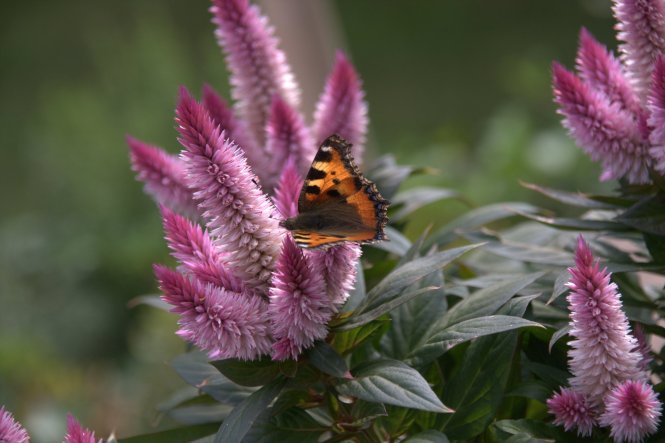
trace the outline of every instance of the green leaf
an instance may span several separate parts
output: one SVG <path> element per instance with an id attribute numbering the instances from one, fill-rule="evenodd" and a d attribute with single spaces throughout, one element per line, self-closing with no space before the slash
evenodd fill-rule
<path id="1" fill-rule="evenodd" d="M 622 207 L 610 203 L 596 200 L 591 196 L 581 193 L 572 193 L 540 186 L 526 182 L 520 181 L 521 185 L 526 188 L 535 191 L 552 199 L 568 205 L 590 209 L 614 209 Z"/>
<path id="2" fill-rule="evenodd" d="M 572 433 L 566 433 L 560 428 L 551 424 L 547 424 L 539 420 L 523 419 L 517 420 L 501 420 L 496 422 L 493 426 L 499 430 L 509 435 L 516 436 L 523 438 L 529 438 L 521 441 L 526 441 L 543 443 L 560 442 L 566 441 L 567 442 L 587 441 L 588 439 L 578 438 Z"/>
<path id="3" fill-rule="evenodd" d="M 434 287 L 427 287 L 411 291 L 407 291 L 390 300 L 385 302 L 369 312 L 365 312 L 359 315 L 350 317 L 348 321 L 335 328 L 334 331 L 339 331 L 350 330 L 368 323 L 376 319 L 401 305 L 418 296 L 433 292 L 440 288 Z"/>
<path id="4" fill-rule="evenodd" d="M 313 347 L 307 352 L 307 356 L 312 365 L 323 372 L 329 375 L 340 378 L 346 378 L 350 376 L 349 369 L 344 359 L 327 343 L 323 341 L 317 341 Z"/>
<path id="5" fill-rule="evenodd" d="M 253 390 L 233 383 L 221 374 L 207 361 L 207 357 L 202 353 L 198 351 L 182 354 L 173 359 L 171 364 L 175 371 L 189 384 L 212 397 L 220 403 L 234 405 L 245 399 Z"/>
<path id="6" fill-rule="evenodd" d="M 336 387 L 341 394 L 355 397 L 372 402 L 390 404 L 409 408 L 442 413 L 453 412 L 443 404 L 432 390 L 427 382 L 418 371 L 401 362 L 392 360 L 380 360 L 367 363 L 353 370 L 355 379 L 341 382 Z"/>
<path id="7" fill-rule="evenodd" d="M 489 242 L 485 245 L 484 250 L 505 258 L 530 263 L 534 263 L 558 266 L 573 266 L 573 258 L 572 254 L 561 250 L 548 247 L 535 246 L 523 243 L 493 242 Z M 468 237 L 474 238 L 472 235 Z"/>
<path id="8" fill-rule="evenodd" d="M 369 402 L 359 399 L 353 403 L 350 414 L 353 420 L 345 424 L 352 426 L 361 426 L 378 418 L 387 416 L 388 414 L 384 405 L 380 403 Z"/>
<path id="9" fill-rule="evenodd" d="M 383 327 L 385 322 L 379 321 L 375 321 L 354 329 L 345 331 L 335 331 L 331 344 L 336 351 L 341 354 L 345 354 L 357 347 L 373 336 L 377 331 Z"/>
<path id="10" fill-rule="evenodd" d="M 234 408 L 222 424 L 215 437 L 214 443 L 235 442 L 241 442 L 259 416 L 267 409 L 270 404 L 279 394 L 286 383 L 286 379 L 280 378 L 273 381 L 265 385 L 260 389 L 252 394 L 240 404 Z"/>
<path id="11" fill-rule="evenodd" d="M 388 239 L 387 241 L 383 241 L 369 245 L 371 246 L 383 250 L 401 257 L 408 251 L 411 246 L 411 242 L 400 232 L 388 225 L 384 230 Z"/>
<path id="12" fill-rule="evenodd" d="M 538 323 L 527 320 L 519 317 L 500 315 L 489 316 L 474 318 L 451 325 L 429 337 L 426 343 L 408 355 L 405 362 L 419 366 L 423 365 L 437 358 L 453 347 L 460 344 L 480 337 L 499 333 L 525 327 L 544 327 Z"/>
<path id="13" fill-rule="evenodd" d="M 242 441 L 242 443 L 271 443 L 275 442 L 284 443 L 316 443 L 319 439 L 320 435 L 327 430 L 327 427 L 322 426 L 305 411 L 299 408 L 294 407 L 287 410 L 280 414 L 272 417 L 269 410 L 260 416 L 253 426 Z"/>
<path id="14" fill-rule="evenodd" d="M 356 279 L 354 287 L 350 292 L 348 297 L 341 311 L 342 313 L 350 312 L 356 309 L 365 298 L 366 296 L 366 290 L 364 274 L 361 261 L 359 259 L 356 264 Z"/>
<path id="15" fill-rule="evenodd" d="M 435 187 L 416 187 L 400 192 L 391 199 L 392 206 L 401 206 L 398 210 L 391 215 L 391 220 L 398 221 L 402 220 L 408 215 L 420 208 L 426 205 L 442 199 L 459 198 L 459 193 L 453 190 Z"/>
<path id="16" fill-rule="evenodd" d="M 410 437 L 405 440 L 405 443 L 450 443 L 446 435 L 436 430 L 429 429 L 431 430 L 424 431 Z"/>
<path id="17" fill-rule="evenodd" d="M 520 397 L 536 400 L 544 404 L 548 398 L 552 395 L 552 389 L 545 383 L 535 380 L 522 380 L 517 387 L 506 394 L 507 396 Z"/>
<path id="18" fill-rule="evenodd" d="M 519 213 L 524 217 L 542 224 L 564 230 L 585 231 L 611 231 L 615 232 L 628 231 L 631 230 L 624 224 L 608 220 L 598 220 L 573 218 L 547 217 L 533 214 Z"/>
<path id="19" fill-rule="evenodd" d="M 188 426 L 180 427 L 168 430 L 126 438 L 117 439 L 117 443 L 187 443 L 207 436 L 214 435 L 220 424 L 209 424 Z"/>
<path id="20" fill-rule="evenodd" d="M 168 312 L 173 307 L 166 302 L 162 300 L 160 295 L 155 295 L 149 294 L 135 297 L 131 299 L 127 302 L 127 306 L 131 309 L 136 307 L 140 305 L 145 305 L 157 308 Z"/>
<path id="21" fill-rule="evenodd" d="M 571 329 L 571 325 L 566 325 L 555 332 L 552 336 L 549 342 L 548 349 L 549 352 L 551 353 L 553 347 L 559 339 L 565 336 L 569 333 Z"/>
<path id="22" fill-rule="evenodd" d="M 651 196 L 640 201 L 620 215 L 616 218 L 619 222 L 632 227 L 640 231 L 660 236 L 665 236 L 665 194 L 660 193 Z"/>
<path id="23" fill-rule="evenodd" d="M 481 207 L 468 212 L 462 216 L 443 227 L 430 237 L 425 247 L 427 249 L 434 244 L 442 245 L 450 242 L 457 237 L 456 231 L 459 229 L 466 230 L 470 230 L 504 218 L 518 216 L 518 213 L 538 213 L 539 209 L 532 205 L 520 202 L 504 202 Z"/>
<path id="24" fill-rule="evenodd" d="M 430 273 L 445 266 L 465 253 L 479 246 L 480 245 L 476 244 L 451 249 L 413 260 L 395 269 L 391 272 L 367 294 L 366 302 L 360 306 L 358 313 L 367 312 L 376 308 L 382 304 L 391 300 L 406 288 Z"/>
<path id="25" fill-rule="evenodd" d="M 280 367 L 278 363 L 271 360 L 269 356 L 264 356 L 261 360 L 247 361 L 236 359 L 230 359 L 214 361 L 210 363 L 230 380 L 240 385 L 253 387 L 263 385 L 273 380 L 280 372 Z"/>

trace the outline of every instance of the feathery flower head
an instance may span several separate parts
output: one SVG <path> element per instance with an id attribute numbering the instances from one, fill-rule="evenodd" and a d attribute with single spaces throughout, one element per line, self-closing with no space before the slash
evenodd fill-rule
<path id="1" fill-rule="evenodd" d="M 555 63 L 553 69 L 553 83 L 555 100 L 559 106 L 558 112 L 564 117 L 563 123 L 577 143 L 595 161 L 600 161 L 603 167 L 602 181 L 625 177 L 632 184 L 650 184 L 649 168 L 654 167 L 660 174 L 665 174 L 665 140 L 663 136 L 663 71 L 658 68 L 659 59 L 665 52 L 665 3 L 659 0 L 614 0 L 613 10 L 617 20 L 620 60 L 615 57 L 584 28 L 580 34 L 580 44 L 576 62 L 578 76 Z"/>
<path id="2" fill-rule="evenodd" d="M 568 388 L 561 388 L 560 392 L 555 394 L 551 398 L 547 400 L 548 411 L 555 416 L 554 424 L 563 426 L 566 431 L 577 429 L 577 434 L 584 437 L 591 435 L 593 428 L 596 423 L 593 409 L 590 405 L 585 395 Z"/>
<path id="3" fill-rule="evenodd" d="M 6 410 L 4 406 L 0 406 L 0 442 L 15 443 L 25 443 L 29 442 L 30 438 L 26 430 L 22 427 L 20 423 L 16 421 L 10 412 Z"/>
<path id="4" fill-rule="evenodd" d="M 70 414 L 68 414 L 67 419 L 67 432 L 64 438 L 64 443 L 102 443 L 103 439 L 96 440 L 94 432 L 82 427 L 78 421 Z"/>
<path id="5" fill-rule="evenodd" d="M 337 245 L 325 251 L 301 251 L 294 243 L 290 233 L 278 226 L 279 220 L 297 215 L 302 178 L 308 169 L 319 143 L 333 132 L 340 133 L 355 144 L 354 154 L 359 161 L 367 127 L 367 107 L 358 74 L 345 56 L 339 52 L 316 109 L 313 131 L 298 110 L 300 92 L 266 17 L 246 0 L 212 0 L 213 21 L 217 26 L 216 34 L 226 56 L 235 103 L 232 107 L 208 85 L 203 87 L 202 103 L 198 103 L 183 87 L 176 111 L 176 123 L 183 151 L 176 157 L 128 137 L 135 170 L 149 192 L 161 206 L 166 242 L 179 265 L 175 271 L 155 265 L 155 273 L 165 300 L 180 317 L 178 334 L 207 352 L 210 358 L 230 358 L 253 359 L 270 352 L 274 359 L 296 358 L 307 347 L 327 334 L 327 324 L 353 287 L 361 248 L 356 244 Z M 203 221 L 206 230 L 196 224 Z"/>
<path id="6" fill-rule="evenodd" d="M 610 282 L 610 273 L 605 269 L 600 269 L 598 261 L 594 262 L 590 248 L 580 235 L 575 256 L 575 266 L 569 269 L 571 279 L 567 286 L 572 290 L 567 298 L 571 313 L 571 328 L 570 335 L 575 338 L 570 342 L 569 365 L 573 377 L 569 380 L 573 389 L 587 396 L 591 405 L 595 407 L 601 405 L 605 396 L 615 387 L 628 380 L 642 380 L 646 375 L 637 367 L 641 356 L 635 351 L 636 341 L 630 334 L 627 318 L 623 311 L 619 293 L 615 284 Z"/>
<path id="7" fill-rule="evenodd" d="M 636 323 L 633 329 L 633 336 L 635 337 L 637 345 L 635 349 L 639 354 L 641 358 L 640 359 L 638 366 L 641 370 L 646 371 L 648 370 L 650 364 L 654 359 L 651 348 L 643 329 L 640 325 Z"/>
<path id="8" fill-rule="evenodd" d="M 614 388 L 606 398 L 605 411 L 600 419 L 601 426 L 611 426 L 611 437 L 617 442 L 639 443 L 647 436 L 656 432 L 662 411 L 662 406 L 651 386 L 643 381 L 628 381 Z"/>

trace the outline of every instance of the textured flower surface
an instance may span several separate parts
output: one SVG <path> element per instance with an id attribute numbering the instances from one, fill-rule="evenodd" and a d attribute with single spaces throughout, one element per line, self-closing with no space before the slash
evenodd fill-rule
<path id="1" fill-rule="evenodd" d="M 596 423 L 594 412 L 585 396 L 580 393 L 568 388 L 561 388 L 560 392 L 555 394 L 553 397 L 547 400 L 548 411 L 555 416 L 554 424 L 563 426 L 566 431 L 576 429 L 579 436 L 587 436 L 591 435 L 593 428 Z"/>
<path id="2" fill-rule="evenodd" d="M 29 442 L 30 438 L 26 430 L 14 418 L 11 413 L 2 406 L 0 408 L 0 442 L 5 443 L 22 443 Z"/>
<path id="3" fill-rule="evenodd" d="M 367 108 L 359 76 L 346 56 L 340 52 L 324 87 L 310 129 L 298 110 L 300 91 L 266 17 L 246 0 L 213 0 L 211 10 L 218 40 L 231 73 L 231 94 L 235 102 L 232 107 L 208 85 L 204 86 L 202 99 L 199 103 L 183 87 L 176 110 L 176 124 L 183 149 L 179 158 L 128 136 L 133 167 L 146 190 L 161 205 L 166 241 L 179 265 L 176 270 L 155 265 L 155 273 L 165 300 L 180 317 L 178 334 L 207 352 L 210 358 L 254 359 L 269 353 L 274 359 L 297 358 L 302 351 L 327 335 L 327 325 L 354 286 L 360 247 L 356 244 L 345 244 L 320 251 L 303 251 L 295 245 L 289 233 L 279 226 L 279 220 L 297 215 L 298 199 L 303 180 L 319 144 L 333 132 L 338 132 L 354 144 L 355 156 L 361 155 L 367 129 Z"/>
<path id="4" fill-rule="evenodd" d="M 96 440 L 94 432 L 82 427 L 78 421 L 71 415 L 68 415 L 67 420 L 67 432 L 64 438 L 64 443 L 102 443 L 103 439 Z"/>
<path id="5" fill-rule="evenodd" d="M 564 118 L 563 123 L 576 141 L 592 159 L 601 163 L 603 168 L 601 180 L 625 178 L 632 184 L 650 183 L 649 168 L 653 167 L 661 173 L 665 173 L 665 141 L 663 137 L 663 110 L 665 106 L 663 90 L 665 70 L 657 67 L 664 63 L 662 59 L 665 52 L 665 3 L 660 0 L 614 0 L 614 8 L 620 45 L 621 60 L 616 58 L 585 29 L 580 32 L 580 44 L 577 59 L 577 75 L 554 63 L 553 68 L 553 83 L 555 100 L 559 106 L 559 112 Z"/>
<path id="6" fill-rule="evenodd" d="M 645 375 L 638 366 L 641 356 L 635 349 L 637 343 L 630 333 L 628 321 L 623 311 L 619 293 L 615 284 L 610 282 L 610 273 L 605 269 L 601 270 L 598 262 L 594 260 L 589 246 L 580 235 L 575 256 L 575 266 L 569 269 L 572 278 L 568 284 L 571 291 L 568 297 L 571 320 L 571 329 L 570 334 L 574 339 L 570 342 L 569 361 L 570 370 L 573 375 L 569 382 L 573 389 L 587 396 L 593 407 L 602 405 L 604 397 L 615 387 L 628 380 L 643 380 Z"/>
<path id="7" fill-rule="evenodd" d="M 606 398 L 605 412 L 600 419 L 602 426 L 611 426 L 611 435 L 616 442 L 623 442 L 636 443 L 642 441 L 647 436 L 656 432 L 662 411 L 662 406 L 651 386 L 644 382 L 638 381 L 627 381 L 614 389 Z"/>

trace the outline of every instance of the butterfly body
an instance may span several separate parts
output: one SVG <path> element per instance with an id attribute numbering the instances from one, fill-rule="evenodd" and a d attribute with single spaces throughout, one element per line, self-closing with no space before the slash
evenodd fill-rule
<path id="1" fill-rule="evenodd" d="M 386 212 L 389 202 L 382 197 L 373 183 L 363 177 L 350 154 L 350 144 L 337 135 L 332 135 L 324 141 L 316 155 L 303 185 L 298 203 L 299 215 L 283 221 L 280 225 L 291 231 L 297 244 L 305 248 L 315 248 L 326 247 L 346 241 L 366 243 L 387 239 L 383 230 L 387 222 Z"/>

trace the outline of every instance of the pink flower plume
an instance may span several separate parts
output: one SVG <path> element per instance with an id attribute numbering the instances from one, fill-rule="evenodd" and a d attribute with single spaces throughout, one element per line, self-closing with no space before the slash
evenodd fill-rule
<path id="1" fill-rule="evenodd" d="M 180 135 L 179 141 L 186 148 L 182 155 L 187 165 L 187 179 L 212 234 L 219 240 L 217 244 L 227 255 L 227 262 L 231 271 L 260 294 L 267 294 L 267 288 L 279 249 L 281 233 L 276 220 L 271 217 L 274 208 L 257 184 L 255 176 L 248 167 L 241 150 L 224 136 L 213 122 L 206 110 L 191 97 L 183 87 L 180 101 L 176 110 L 176 121 Z"/>
<path id="2" fill-rule="evenodd" d="M 27 432 L 19 422 L 15 420 L 12 414 L 6 410 L 4 406 L 0 406 L 0 442 L 23 443 L 29 443 L 30 438 Z"/>
<path id="3" fill-rule="evenodd" d="M 303 183 L 303 179 L 299 173 L 293 158 L 289 158 L 284 167 L 275 191 L 274 203 L 283 219 L 298 216 L 298 201 Z"/>
<path id="4" fill-rule="evenodd" d="M 137 179 L 143 182 L 145 186 L 145 191 L 161 204 L 192 217 L 196 217 L 198 211 L 191 192 L 187 187 L 185 177 L 185 165 L 180 159 L 167 153 L 158 147 L 150 145 L 127 135 L 126 140 L 130 150 L 130 158 L 133 170 L 137 173 Z"/>
<path id="5" fill-rule="evenodd" d="M 665 174 L 665 56 L 661 56 L 657 59 L 653 74 L 653 78 L 652 85 L 647 102 L 647 106 L 650 112 L 648 123 L 651 128 L 650 140 L 651 144 L 650 153 L 654 160 L 655 164 L 655 169 L 662 174 Z"/>
<path id="6" fill-rule="evenodd" d="M 179 323 L 180 329 L 177 334 L 208 353 L 210 359 L 228 358 L 253 359 L 269 351 L 270 347 L 269 327 L 266 312 L 266 302 L 258 297 L 245 297 L 233 292 L 210 285 L 204 285 L 195 280 L 191 280 L 179 273 L 162 266 L 154 265 L 155 274 L 163 294 L 162 299 L 173 306 L 171 311 L 180 314 Z"/>
<path id="7" fill-rule="evenodd" d="M 601 425 L 611 427 L 611 436 L 615 442 L 639 443 L 647 436 L 656 432 L 662 412 L 662 405 L 652 387 L 643 381 L 628 381 L 614 388 L 605 399 L 605 411 L 600 419 Z"/>
<path id="8" fill-rule="evenodd" d="M 333 313 L 333 307 L 326 293 L 325 284 L 321 273 L 311 266 L 310 260 L 304 254 L 302 249 L 298 248 L 291 236 L 287 235 L 284 239 L 281 253 L 277 265 L 270 294 L 269 312 L 272 325 L 272 329 L 276 342 L 273 346 L 273 359 L 278 360 L 289 358 L 297 358 L 301 351 L 310 346 L 316 340 L 325 338 L 327 334 L 327 324 Z"/>
<path id="9" fill-rule="evenodd" d="M 82 427 L 80 423 L 70 414 L 68 414 L 67 419 L 67 432 L 64 438 L 64 443 L 102 443 L 103 439 L 101 438 L 97 440 L 94 432 L 88 429 Z"/>
<path id="10" fill-rule="evenodd" d="M 300 92 L 284 54 L 278 47 L 278 42 L 267 18 L 261 15 L 257 6 L 249 4 L 248 0 L 213 0 L 211 10 L 213 14 L 213 22 L 217 25 L 216 36 L 225 53 L 228 67 L 231 73 L 232 95 L 236 102 L 236 107 L 240 116 L 248 123 L 249 128 L 258 144 L 262 145 L 265 140 L 265 129 L 268 118 L 268 112 L 272 98 L 275 94 L 279 94 L 292 106 L 298 106 Z"/>
<path id="11" fill-rule="evenodd" d="M 591 405 L 598 406 L 602 404 L 605 396 L 615 387 L 628 380 L 642 380 L 646 375 L 637 367 L 641 356 L 634 350 L 637 343 L 630 333 L 627 318 L 623 311 L 619 293 L 615 284 L 610 282 L 610 275 L 605 269 L 601 270 L 598 261 L 594 262 L 590 248 L 580 235 L 575 256 L 575 266 L 569 269 L 571 279 L 568 285 L 571 291 L 567 298 L 571 314 L 571 328 L 570 335 L 575 339 L 570 342 L 569 367 L 573 377 L 569 380 L 573 389 L 587 396 Z"/>
<path id="12" fill-rule="evenodd" d="M 360 78 L 352 65 L 343 52 L 339 51 L 333 69 L 327 80 L 324 91 L 319 99 L 314 116 L 314 127 L 313 131 L 316 143 L 320 143 L 329 136 L 336 133 L 353 144 L 353 155 L 357 162 L 361 163 L 368 123 L 367 111 L 367 105 L 365 101 Z"/>
<path id="13" fill-rule="evenodd" d="M 563 426 L 566 431 L 577 429 L 578 435 L 585 437 L 591 435 L 593 428 L 596 423 L 595 414 L 586 397 L 580 393 L 568 388 L 561 388 L 560 392 L 553 395 L 547 402 L 548 411 L 555 416 L 554 424 Z"/>
<path id="14" fill-rule="evenodd" d="M 321 271 L 326 282 L 328 295 L 330 299 L 337 308 L 345 302 L 354 286 L 356 278 L 357 266 L 362 251 L 359 245 L 355 243 L 344 243 L 319 251 L 312 251 L 315 267 Z"/>

